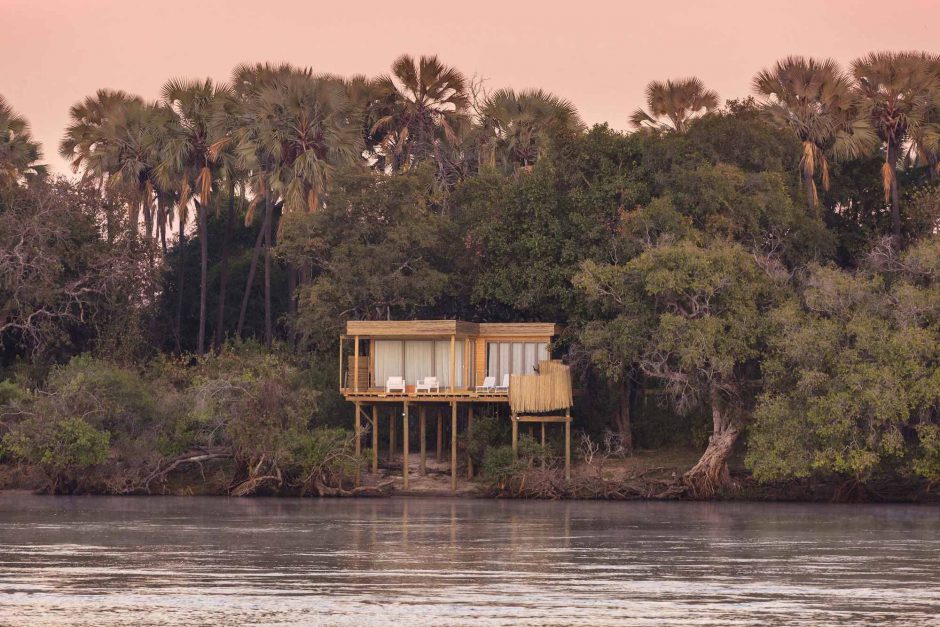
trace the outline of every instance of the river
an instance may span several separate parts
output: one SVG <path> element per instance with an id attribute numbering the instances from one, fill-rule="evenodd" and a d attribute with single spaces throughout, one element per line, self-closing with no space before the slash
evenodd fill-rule
<path id="1" fill-rule="evenodd" d="M 940 508 L 921 506 L 647 502 L 536 502 L 456 499 L 287 499 L 51 497 L 0 494 L 0 625 L 370 624 L 526 624 L 549 625 L 608 624 L 730 625 L 735 624 L 940 624 Z"/>

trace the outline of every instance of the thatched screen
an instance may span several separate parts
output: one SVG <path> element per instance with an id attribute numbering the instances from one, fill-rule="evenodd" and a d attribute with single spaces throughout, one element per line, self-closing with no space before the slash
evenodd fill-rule
<path id="1" fill-rule="evenodd" d="M 540 361 L 538 374 L 528 375 L 514 375 L 510 376 L 509 397 L 510 405 L 514 413 L 536 413 L 569 409 L 573 404 L 571 377 L 569 367 L 558 361 Z"/>

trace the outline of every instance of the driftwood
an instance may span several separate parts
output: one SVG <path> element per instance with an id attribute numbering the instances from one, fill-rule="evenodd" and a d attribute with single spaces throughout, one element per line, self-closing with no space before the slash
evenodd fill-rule
<path id="1" fill-rule="evenodd" d="M 231 450 L 226 448 L 220 448 L 218 449 L 210 449 L 195 451 L 190 451 L 168 460 L 160 465 L 144 479 L 138 488 L 150 493 L 150 484 L 157 479 L 165 481 L 167 475 L 174 470 L 182 465 L 195 463 L 201 466 L 203 462 L 219 459 L 227 459 L 233 456 Z"/>
<path id="2" fill-rule="evenodd" d="M 330 497 L 337 496 L 347 497 L 352 496 L 386 496 L 390 490 L 395 481 L 391 479 L 372 486 L 359 486 L 348 490 L 341 487 L 331 487 L 319 482 L 315 482 L 315 486 L 317 491 L 320 496 L 326 496 Z"/>

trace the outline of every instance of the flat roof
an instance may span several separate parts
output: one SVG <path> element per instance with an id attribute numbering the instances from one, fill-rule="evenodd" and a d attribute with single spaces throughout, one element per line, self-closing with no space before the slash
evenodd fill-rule
<path id="1" fill-rule="evenodd" d="M 476 323 L 457 320 L 412 320 L 410 321 L 347 321 L 346 326 L 346 335 L 397 337 L 435 337 L 455 335 L 459 336 L 516 337 L 550 337 L 558 334 L 560 327 L 554 323 L 537 322 L 511 323 Z"/>

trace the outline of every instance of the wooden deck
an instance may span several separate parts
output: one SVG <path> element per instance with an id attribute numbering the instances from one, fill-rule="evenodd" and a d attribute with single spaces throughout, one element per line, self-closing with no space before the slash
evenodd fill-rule
<path id="1" fill-rule="evenodd" d="M 357 391 L 351 388 L 342 388 L 340 391 L 346 400 L 363 402 L 416 403 L 482 402 L 509 403 L 509 391 L 489 392 L 480 392 L 468 390 L 443 390 L 439 392 L 426 392 L 388 393 L 382 388 L 375 388 Z"/>

